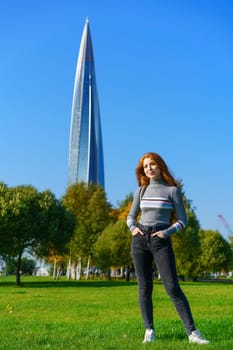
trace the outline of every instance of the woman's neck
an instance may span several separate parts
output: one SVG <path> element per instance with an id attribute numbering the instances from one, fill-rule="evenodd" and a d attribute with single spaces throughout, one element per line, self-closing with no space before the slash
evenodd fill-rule
<path id="1" fill-rule="evenodd" d="M 155 183 L 159 183 L 163 182 L 163 179 L 160 177 L 156 178 L 154 178 L 150 179 L 149 183 L 151 184 Z"/>

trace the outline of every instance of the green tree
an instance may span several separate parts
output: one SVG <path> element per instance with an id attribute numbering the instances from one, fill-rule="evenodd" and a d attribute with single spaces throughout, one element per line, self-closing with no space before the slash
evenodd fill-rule
<path id="1" fill-rule="evenodd" d="M 74 222 L 73 218 L 66 210 L 50 191 L 38 192 L 33 186 L 20 186 L 9 188 L 5 185 L 1 183 L 0 188 L 0 238 L 2 243 L 0 250 L 2 254 L 16 259 L 16 284 L 20 285 L 20 274 L 22 262 L 22 257 L 25 252 L 34 253 L 41 256 L 45 256 L 53 246 L 56 249 L 61 250 L 70 239 L 74 228 Z"/>
<path id="2" fill-rule="evenodd" d="M 102 187 L 94 184 L 76 183 L 68 188 L 66 193 L 62 199 L 62 201 L 66 208 L 72 211 L 76 218 L 76 224 L 75 233 L 70 243 L 70 248 L 72 260 L 78 261 L 80 257 L 88 259 L 89 257 L 93 256 L 94 250 L 94 246 L 100 234 L 109 223 L 111 219 L 110 216 L 111 206 L 106 199 L 106 195 Z"/>
<path id="3" fill-rule="evenodd" d="M 34 270 L 35 270 L 36 266 L 36 261 L 33 259 L 29 258 L 25 256 L 22 258 L 21 265 L 21 273 L 27 275 L 32 275 Z"/>
<path id="4" fill-rule="evenodd" d="M 130 194 L 126 196 L 124 200 L 119 202 L 118 204 L 118 208 L 116 209 L 115 210 L 115 214 L 116 220 L 126 220 L 128 214 L 130 210 L 130 208 L 132 204 L 133 199 L 133 195 L 131 192 Z"/>
<path id="5" fill-rule="evenodd" d="M 125 222 L 126 221 L 118 221 L 111 224 L 103 231 L 98 240 L 95 247 L 95 258 L 98 266 L 105 270 L 109 270 L 111 266 L 115 266 L 122 267 L 128 271 L 129 271 L 132 261 L 130 253 L 131 234 Z M 126 274 L 126 279 L 129 280 L 129 274 Z"/>
<path id="6" fill-rule="evenodd" d="M 184 280 L 184 278 L 190 277 L 195 281 L 200 270 L 199 257 L 201 251 L 200 248 L 200 243 L 199 239 L 198 232 L 200 228 L 199 222 L 196 216 L 194 208 L 192 206 L 192 202 L 186 198 L 185 194 L 182 189 L 183 185 L 180 180 L 179 185 L 183 193 L 183 199 L 188 219 L 188 224 L 185 229 L 177 233 L 172 236 L 172 242 L 176 259 L 176 263 L 178 275 L 182 276 Z"/>
<path id="7" fill-rule="evenodd" d="M 198 261 L 201 250 L 200 249 L 200 243 L 198 235 L 199 225 L 198 221 L 194 212 L 186 209 L 188 217 L 188 223 L 187 227 L 183 230 L 177 233 L 172 236 L 172 242 L 176 258 L 176 262 L 177 270 L 179 276 L 183 277 L 183 279 L 190 277 L 195 281 L 200 270 L 200 265 Z"/>
<path id="8" fill-rule="evenodd" d="M 201 252 L 200 261 L 203 273 L 207 275 L 210 273 L 218 273 L 223 271 L 227 272 L 230 268 L 232 263 L 232 252 L 230 244 L 223 238 L 219 231 L 207 230 L 200 230 L 199 235 L 201 243 Z"/>

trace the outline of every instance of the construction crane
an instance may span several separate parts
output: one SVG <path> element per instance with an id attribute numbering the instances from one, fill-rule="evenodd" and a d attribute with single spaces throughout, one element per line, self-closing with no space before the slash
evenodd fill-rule
<path id="1" fill-rule="evenodd" d="M 228 232 L 229 236 L 232 236 L 233 234 L 233 232 L 225 218 L 224 219 L 223 215 L 219 214 L 218 217 L 221 221 Z"/>

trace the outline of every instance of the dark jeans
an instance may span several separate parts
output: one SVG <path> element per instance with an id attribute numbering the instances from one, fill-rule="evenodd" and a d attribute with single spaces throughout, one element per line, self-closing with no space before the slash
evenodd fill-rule
<path id="1" fill-rule="evenodd" d="M 144 236 L 138 234 L 132 237 L 131 251 L 136 272 L 138 280 L 139 292 L 139 302 L 144 323 L 146 329 L 154 329 L 153 318 L 153 314 L 152 293 L 153 289 L 152 264 L 154 260 L 167 293 L 173 302 L 176 309 L 182 321 L 188 335 L 190 335 L 195 328 L 189 304 L 179 285 L 177 275 L 174 255 L 170 240 L 157 237 L 151 237 L 151 233 L 167 228 L 165 226 L 151 227 L 139 225 L 140 229 L 146 234 Z"/>

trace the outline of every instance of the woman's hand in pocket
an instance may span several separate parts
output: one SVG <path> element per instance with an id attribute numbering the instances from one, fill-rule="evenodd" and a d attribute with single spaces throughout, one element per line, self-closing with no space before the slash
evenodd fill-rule
<path id="1" fill-rule="evenodd" d="M 132 235 L 135 236 L 138 234 L 144 235 L 144 233 L 137 227 L 132 231 Z"/>
<path id="2" fill-rule="evenodd" d="M 165 238 L 163 232 L 164 231 L 157 231 L 159 232 L 152 233 L 151 236 L 153 237 L 158 236 L 160 238 L 164 239 Z"/>

